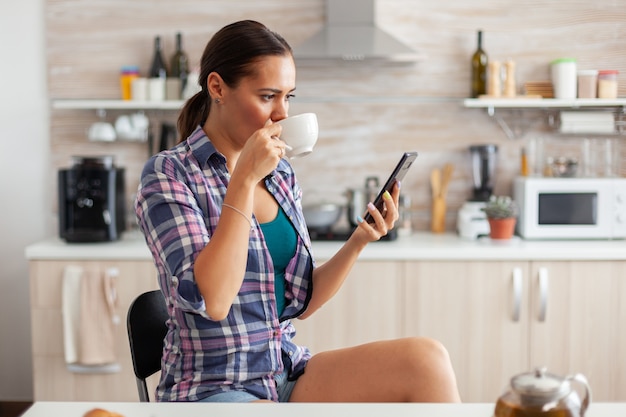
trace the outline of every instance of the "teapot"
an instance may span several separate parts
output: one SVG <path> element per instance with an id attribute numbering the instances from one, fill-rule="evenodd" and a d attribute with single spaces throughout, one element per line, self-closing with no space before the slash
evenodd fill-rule
<path id="1" fill-rule="evenodd" d="M 511 379 L 509 389 L 496 402 L 494 417 L 583 417 L 591 401 L 591 390 L 585 377 L 581 373 L 563 378 L 547 372 L 545 367 L 538 368 L 533 372 L 525 373 L 515 376 Z M 572 388 L 571 382 L 577 382 L 584 394 L 582 399 L 577 391 Z"/>

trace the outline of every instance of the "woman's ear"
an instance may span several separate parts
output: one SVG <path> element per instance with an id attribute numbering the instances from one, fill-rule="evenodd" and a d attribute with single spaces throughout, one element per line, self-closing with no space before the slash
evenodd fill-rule
<path id="1" fill-rule="evenodd" d="M 221 99 L 223 98 L 224 81 L 219 74 L 215 72 L 211 72 L 207 79 L 207 86 L 208 92 L 212 100 Z"/>

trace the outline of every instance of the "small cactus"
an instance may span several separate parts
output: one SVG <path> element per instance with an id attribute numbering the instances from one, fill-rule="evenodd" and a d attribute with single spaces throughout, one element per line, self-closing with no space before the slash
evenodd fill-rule
<path id="1" fill-rule="evenodd" d="M 488 218 L 499 219 L 509 218 L 513 217 L 517 217 L 518 211 L 517 204 L 513 201 L 511 197 L 507 196 L 498 196 L 492 195 L 482 210 L 485 212 Z"/>

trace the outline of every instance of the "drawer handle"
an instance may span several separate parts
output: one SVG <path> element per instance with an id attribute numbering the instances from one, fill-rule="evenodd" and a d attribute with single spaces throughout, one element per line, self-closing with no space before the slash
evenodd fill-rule
<path id="1" fill-rule="evenodd" d="M 513 270 L 512 276 L 513 298 L 513 305 L 512 318 L 514 322 L 519 322 L 520 316 L 522 292 L 522 269 L 516 266 Z"/>
<path id="2" fill-rule="evenodd" d="M 540 322 L 545 322 L 547 314 L 547 308 L 549 287 L 549 283 L 548 272 L 547 268 L 541 267 L 538 274 L 539 294 L 539 314 L 538 318 Z"/>

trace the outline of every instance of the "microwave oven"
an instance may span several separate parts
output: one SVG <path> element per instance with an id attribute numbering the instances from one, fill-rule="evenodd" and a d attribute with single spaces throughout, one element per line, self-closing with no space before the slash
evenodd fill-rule
<path id="1" fill-rule="evenodd" d="M 558 178 L 536 177 L 518 177 L 514 179 L 513 190 L 514 198 L 519 206 L 519 217 L 517 223 L 517 232 L 521 237 L 529 239 L 626 239 L 626 178 Z"/>

